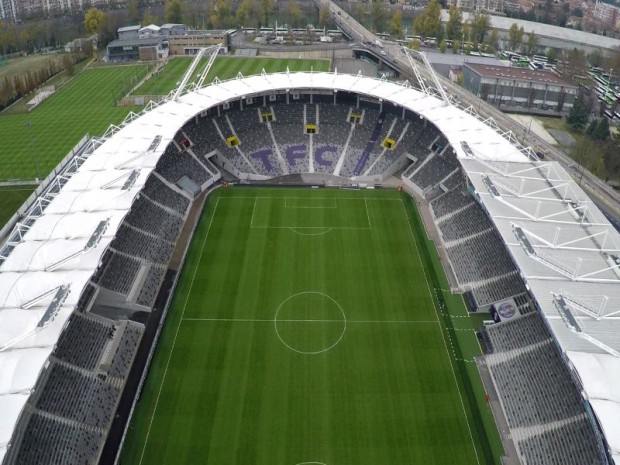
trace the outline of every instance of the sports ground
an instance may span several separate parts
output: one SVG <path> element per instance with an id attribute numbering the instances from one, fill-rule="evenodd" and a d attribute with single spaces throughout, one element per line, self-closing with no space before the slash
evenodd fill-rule
<path id="1" fill-rule="evenodd" d="M 14 213 L 28 198 L 34 190 L 34 186 L 9 186 L 5 187 L 0 187 L 0 229 L 12 217 Z"/>
<path id="2" fill-rule="evenodd" d="M 446 284 L 423 232 L 413 200 L 403 194 L 389 190 L 257 189 L 235 187 L 216 191 L 209 198 L 190 248 L 156 353 L 123 450 L 122 463 L 145 464 L 267 464 L 298 465 L 450 464 L 469 465 L 494 463 L 502 451 L 471 358 L 480 351 L 461 300 L 441 289 Z"/>
<path id="3" fill-rule="evenodd" d="M 130 111 L 140 112 L 141 107 L 118 107 L 117 102 L 130 88 L 132 84 L 143 78 L 150 67 L 142 64 L 88 68 L 75 76 L 52 96 L 31 112 L 18 113 L 14 112 L 0 114 L 0 181 L 43 179 L 86 134 L 101 136 L 110 124 L 119 124 Z M 206 82 L 210 82 L 216 76 L 223 80 L 235 77 L 239 71 L 246 75 L 259 73 L 264 69 L 269 72 L 281 72 L 287 70 L 329 70 L 329 60 L 284 60 L 269 58 L 250 58 L 218 57 Z M 165 95 L 173 89 L 191 63 L 189 58 L 171 59 L 159 73 L 148 80 L 140 87 L 146 93 L 157 91 Z M 21 186 L 19 192 L 0 190 L 0 226 L 6 222 L 29 195 Z"/>

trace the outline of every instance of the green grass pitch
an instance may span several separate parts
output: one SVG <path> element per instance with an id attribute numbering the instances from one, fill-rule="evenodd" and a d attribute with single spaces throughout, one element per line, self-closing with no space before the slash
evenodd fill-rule
<path id="1" fill-rule="evenodd" d="M 0 228 L 12 217 L 15 212 L 32 193 L 35 188 L 28 186 L 13 186 L 9 187 L 0 187 Z"/>
<path id="2" fill-rule="evenodd" d="M 268 58 L 226 57 L 217 57 L 205 81 L 209 83 L 217 76 L 221 81 L 236 77 L 239 72 L 245 76 L 260 74 L 264 68 L 267 73 L 282 72 L 288 68 L 291 72 L 298 71 L 328 71 L 331 63 L 327 60 L 282 59 Z M 159 72 L 137 89 L 135 95 L 167 95 L 176 85 L 180 81 L 192 62 L 191 57 L 175 57 Z M 208 60 L 204 59 L 195 73 L 196 77 Z"/>
<path id="3" fill-rule="evenodd" d="M 116 101 L 134 76 L 143 76 L 146 70 L 146 65 L 139 66 L 122 66 L 87 70 L 81 73 L 55 94 L 30 113 L 22 114 L 0 114 L 0 138 L 2 145 L 0 152 L 0 180 L 13 179 L 35 179 L 35 170 L 34 155 L 38 160 L 40 177 L 44 178 L 87 132 L 93 135 L 102 135 L 111 123 L 120 123 L 130 110 L 138 111 L 140 109 L 116 107 Z M 32 129 L 27 125 L 32 122 Z"/>
<path id="4" fill-rule="evenodd" d="M 470 396 L 485 396 L 470 386 L 458 362 L 479 351 L 473 331 L 459 331 L 470 339 L 457 354 L 451 346 L 455 331 L 447 327 L 451 316 L 438 310 L 435 280 L 428 280 L 429 267 L 410 198 L 394 191 L 367 191 L 295 189 L 256 189 L 235 187 L 214 192 L 210 197 L 194 237 L 141 398 L 136 409 L 122 455 L 123 464 L 299 464 L 350 465 L 405 464 L 470 465 L 494 463 L 502 448 L 496 445 L 487 411 L 481 415 Z"/>

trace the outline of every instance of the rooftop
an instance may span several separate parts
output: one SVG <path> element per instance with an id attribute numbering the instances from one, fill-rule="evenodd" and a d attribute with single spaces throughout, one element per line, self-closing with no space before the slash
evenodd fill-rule
<path id="1" fill-rule="evenodd" d="M 118 30 L 117 30 L 119 33 L 124 32 L 137 31 L 142 27 L 139 25 L 134 25 L 130 26 L 127 26 L 118 28 Z"/>
<path id="2" fill-rule="evenodd" d="M 475 72 L 483 77 L 510 79 L 513 80 L 526 80 L 534 83 L 547 84 L 555 84 L 567 87 L 577 88 L 574 85 L 558 76 L 550 70 L 535 70 L 513 67 L 508 67 L 485 64 L 477 63 L 465 63 L 465 66 L 470 68 Z"/>

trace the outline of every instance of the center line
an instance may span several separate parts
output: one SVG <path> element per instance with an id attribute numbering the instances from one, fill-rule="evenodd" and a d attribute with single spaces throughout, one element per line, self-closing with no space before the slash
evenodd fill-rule
<path id="1" fill-rule="evenodd" d="M 347 320 L 347 323 L 374 323 L 381 324 L 379 323 L 394 324 L 414 324 L 418 323 L 425 324 L 438 324 L 438 320 Z M 184 321 L 195 321 L 218 322 L 264 322 L 273 323 L 275 319 L 261 319 L 239 318 L 183 318 Z M 344 321 L 340 319 L 278 319 L 277 322 L 314 322 L 337 323 L 341 323 Z"/>

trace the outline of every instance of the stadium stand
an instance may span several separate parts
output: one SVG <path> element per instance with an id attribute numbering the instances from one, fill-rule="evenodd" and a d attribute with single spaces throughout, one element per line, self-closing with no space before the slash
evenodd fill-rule
<path id="1" fill-rule="evenodd" d="M 366 104 L 358 108 L 340 104 L 319 103 L 313 104 L 301 101 L 287 104 L 275 102 L 269 106 L 251 106 L 241 110 L 237 107 L 224 111 L 220 114 L 191 120 L 184 128 L 184 132 L 194 144 L 192 148 L 197 154 L 206 155 L 216 151 L 224 160 L 225 167 L 241 177 L 256 174 L 269 178 L 291 173 L 315 172 L 349 177 L 356 176 L 377 176 L 385 173 L 408 153 L 407 144 L 415 144 L 418 136 L 411 137 L 406 130 L 413 125 L 392 113 L 380 113 L 378 106 Z M 391 149 L 387 149 L 381 144 L 388 136 L 396 142 Z M 231 148 L 227 142 L 228 137 L 238 137 L 239 145 Z M 306 135 L 305 124 L 316 126 L 316 133 Z M 429 146 L 438 136 L 434 133 L 424 139 Z M 424 131 L 424 124 L 414 124 L 417 131 Z M 270 115 L 269 120 L 262 121 L 264 115 Z M 358 122 L 352 125 L 352 118 Z"/>
<path id="2" fill-rule="evenodd" d="M 106 345 L 114 336 L 115 327 L 111 321 L 106 322 L 88 315 L 87 314 L 75 313 L 71 318 L 66 329 L 61 335 L 58 341 L 53 355 L 57 358 L 71 364 L 89 371 L 94 371 L 97 367 Z"/>
<path id="3" fill-rule="evenodd" d="M 165 268 L 161 266 L 151 266 L 136 301 L 137 303 L 146 307 L 151 307 L 157 295 L 165 272 Z"/>
<path id="4" fill-rule="evenodd" d="M 536 311 L 531 313 L 485 327 L 481 335 L 492 352 L 486 355 L 488 366 L 519 453 L 525 465 L 577 465 L 601 463 L 592 426 L 587 418 L 580 394 L 540 315 Z"/>
<path id="5" fill-rule="evenodd" d="M 110 422 L 120 394 L 119 386 L 108 383 L 105 379 L 70 366 L 58 362 L 51 363 L 44 378 L 44 386 L 34 398 L 38 398 L 34 406 L 43 411 L 69 420 L 99 428 L 105 428 Z"/>
<path id="6" fill-rule="evenodd" d="M 136 352 L 144 331 L 143 325 L 130 321 L 128 321 L 124 327 L 120 340 L 109 371 L 110 376 L 123 379 L 127 377 Z"/>
<path id="7" fill-rule="evenodd" d="M 192 180 L 196 185 L 201 186 L 211 178 L 212 174 L 199 162 L 191 154 L 186 151 L 181 152 L 175 143 L 171 143 L 167 148 L 165 152 L 162 156 L 157 166 L 157 170 L 166 180 L 175 185 L 179 180 L 185 176 Z"/>
<path id="8" fill-rule="evenodd" d="M 26 413 L 22 422 L 25 426 L 20 438 L 20 442 L 11 448 L 13 463 L 20 464 L 74 465 L 96 463 L 103 442 L 104 436 L 101 430 L 51 416 L 41 412 L 35 413 Z"/>
<path id="9" fill-rule="evenodd" d="M 102 265 L 96 274 L 92 278 L 93 282 L 113 291 L 121 294 L 128 295 L 133 285 L 135 279 L 140 269 L 140 263 L 138 259 L 108 250 L 102 260 Z"/>
<path id="10" fill-rule="evenodd" d="M 183 194 L 166 185 L 163 181 L 158 178 L 157 174 L 153 174 L 148 178 L 143 191 L 144 195 L 155 202 L 172 209 L 183 215 L 184 215 L 188 208 L 191 201 Z M 185 176 L 191 173 L 184 173 Z"/>
<path id="11" fill-rule="evenodd" d="M 145 196 L 140 196 L 135 202 L 125 221 L 130 225 L 152 235 L 171 242 L 175 241 L 177 237 L 183 222 L 182 218 L 179 214 L 163 208 L 149 199 Z"/>
<path id="12" fill-rule="evenodd" d="M 174 248 L 174 243 L 146 233 L 127 224 L 123 224 L 119 229 L 112 250 L 116 250 L 135 257 L 144 259 L 154 263 L 167 263 L 171 256 Z"/>

